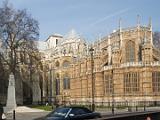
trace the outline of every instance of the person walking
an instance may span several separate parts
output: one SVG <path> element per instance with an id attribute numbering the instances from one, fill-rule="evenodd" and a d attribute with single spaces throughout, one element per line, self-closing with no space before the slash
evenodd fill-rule
<path id="1" fill-rule="evenodd" d="M 148 116 L 145 120 L 150 120 L 152 119 Z"/>

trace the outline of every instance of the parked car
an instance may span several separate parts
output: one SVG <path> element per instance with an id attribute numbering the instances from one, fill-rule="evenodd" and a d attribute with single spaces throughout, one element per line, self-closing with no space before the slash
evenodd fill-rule
<path id="1" fill-rule="evenodd" d="M 38 118 L 34 120 L 79 120 L 90 119 L 99 118 L 101 117 L 100 113 L 96 112 L 93 112 L 88 109 L 89 108 L 81 107 L 62 107 L 58 108 L 54 111 L 50 113 L 46 116 L 43 118 Z"/>

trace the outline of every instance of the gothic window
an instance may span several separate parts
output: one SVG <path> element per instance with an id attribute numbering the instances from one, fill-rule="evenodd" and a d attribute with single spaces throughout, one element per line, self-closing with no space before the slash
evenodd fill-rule
<path id="1" fill-rule="evenodd" d="M 58 44 L 58 39 L 56 39 L 56 47 Z"/>
<path id="2" fill-rule="evenodd" d="M 129 73 L 125 73 L 124 76 L 124 93 L 126 94 L 138 92 L 140 88 L 139 83 L 140 85 L 139 80 L 139 73 L 135 72 L 131 73 L 133 72 Z"/>
<path id="3" fill-rule="evenodd" d="M 70 89 L 70 78 L 68 77 L 64 77 L 63 82 L 63 88 L 66 89 Z"/>
<path id="4" fill-rule="evenodd" d="M 65 57 L 66 53 L 66 50 L 67 49 L 63 48 L 62 52 L 64 55 Z"/>
<path id="5" fill-rule="evenodd" d="M 60 95 L 60 79 L 58 77 L 56 80 L 56 95 Z"/>
<path id="6" fill-rule="evenodd" d="M 55 67 L 59 67 L 59 62 L 57 60 L 55 65 L 57 66 Z"/>
<path id="7" fill-rule="evenodd" d="M 109 95 L 110 94 L 112 94 L 113 84 L 112 80 L 112 76 L 110 75 L 105 75 L 105 93 Z"/>
<path id="8" fill-rule="evenodd" d="M 139 61 L 142 61 L 142 46 L 140 44 L 139 48 L 138 57 Z"/>
<path id="9" fill-rule="evenodd" d="M 133 41 L 129 41 L 126 45 L 126 62 L 134 62 L 135 60 L 135 43 Z"/>
<path id="10" fill-rule="evenodd" d="M 152 89 L 154 93 L 160 92 L 160 72 L 153 72 L 152 75 Z"/>
<path id="11" fill-rule="evenodd" d="M 64 61 L 63 63 L 63 67 L 69 67 L 70 63 L 69 61 Z"/>

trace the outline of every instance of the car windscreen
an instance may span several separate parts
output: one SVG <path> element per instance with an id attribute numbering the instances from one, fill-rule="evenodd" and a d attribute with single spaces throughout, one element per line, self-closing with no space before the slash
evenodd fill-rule
<path id="1" fill-rule="evenodd" d="M 49 115 L 47 116 L 50 117 L 65 117 L 65 116 L 68 112 L 70 109 L 71 108 L 59 108 L 57 109 Z"/>

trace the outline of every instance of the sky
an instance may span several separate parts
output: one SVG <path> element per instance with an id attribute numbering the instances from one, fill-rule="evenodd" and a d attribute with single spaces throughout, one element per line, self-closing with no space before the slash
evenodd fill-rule
<path id="1" fill-rule="evenodd" d="M 13 7 L 17 9 L 27 9 L 27 12 L 32 15 L 34 19 L 38 20 L 39 24 L 40 32 L 40 40 L 44 41 L 51 35 L 55 33 L 62 34 L 60 35 L 65 35 L 72 29 L 76 30 L 78 34 L 82 36 L 89 42 L 95 41 L 97 39 L 105 36 L 111 33 L 113 30 L 118 29 L 118 22 L 121 17 L 122 23 L 123 28 L 135 26 L 137 22 L 137 15 L 140 15 L 140 23 L 143 25 L 148 25 L 149 20 L 150 16 L 152 18 L 153 28 L 154 31 L 160 31 L 160 13 L 159 15 L 160 7 L 160 0 L 9 0 L 9 3 L 13 4 Z M 0 0 L 0 6 L 4 0 Z"/>

